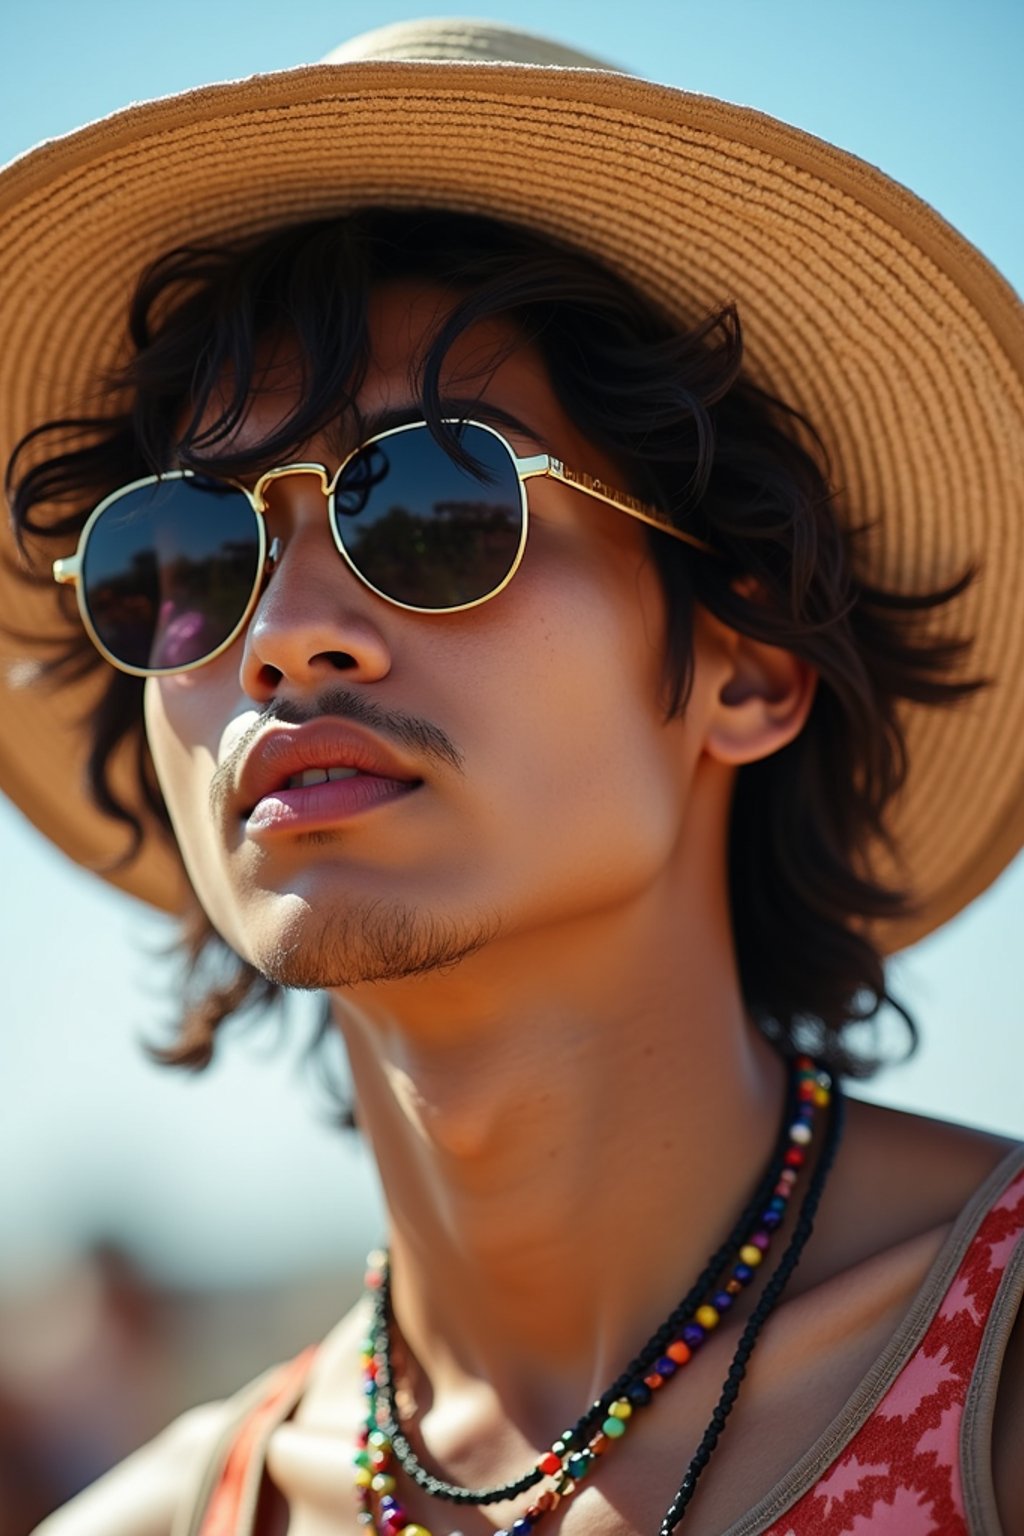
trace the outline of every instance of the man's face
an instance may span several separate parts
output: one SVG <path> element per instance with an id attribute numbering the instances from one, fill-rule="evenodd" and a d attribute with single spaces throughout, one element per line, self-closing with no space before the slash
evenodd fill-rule
<path id="1" fill-rule="evenodd" d="M 189 875 L 211 922 L 238 952 L 271 977 L 289 985 L 344 986 L 431 970 L 503 939 L 575 920 L 634 898 L 658 881 L 677 854 L 687 786 L 700 750 L 685 720 L 663 723 L 664 603 L 641 523 L 550 480 L 529 481 L 530 529 L 522 567 L 498 597 L 470 611 L 432 616 L 405 611 L 378 597 L 355 578 L 334 547 L 322 494 L 312 476 L 297 475 L 274 482 L 267 531 L 283 540 L 283 553 L 241 638 L 213 662 L 193 672 L 146 683 L 146 723 L 152 754 Z M 314 830 L 253 826 L 239 795 L 239 772 L 273 716 L 292 722 L 354 716 L 355 729 L 395 750 L 420 786 Z M 617 485 L 622 474 L 575 429 L 557 401 L 536 352 L 522 343 L 494 367 L 495 350 L 515 334 L 493 322 L 464 335 L 448 357 L 447 377 L 459 398 L 474 392 L 528 424 L 539 441 L 507 433 L 517 453 L 551 450 L 570 464 Z M 371 306 L 372 362 L 358 404 L 365 414 L 416 403 L 409 377 L 443 303 L 432 287 L 394 284 L 376 291 Z M 294 373 L 255 399 L 235 438 L 241 444 L 264 439 L 294 402 Z M 297 457 L 335 467 L 338 449 L 315 439 Z"/>

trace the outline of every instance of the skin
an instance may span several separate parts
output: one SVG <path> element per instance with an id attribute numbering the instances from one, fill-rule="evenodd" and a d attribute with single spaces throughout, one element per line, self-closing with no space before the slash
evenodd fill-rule
<path id="1" fill-rule="evenodd" d="M 666 723 L 661 705 L 664 604 L 641 524 L 553 482 L 530 483 L 531 536 L 521 570 L 499 598 L 469 613 L 427 616 L 400 611 L 358 583 L 337 555 L 314 483 L 297 477 L 276 482 L 268 524 L 285 549 L 242 638 L 206 668 L 146 684 L 146 722 L 154 761 L 189 873 L 209 918 L 241 953 L 278 980 L 327 989 L 351 1058 L 362 1128 L 375 1149 L 390 1215 L 395 1307 L 404 1344 L 405 1384 L 417 1436 L 450 1478 L 475 1485 L 515 1475 L 613 1378 L 698 1273 L 768 1157 L 775 1136 L 785 1074 L 745 1014 L 731 936 L 725 858 L 730 798 L 739 766 L 781 749 L 805 724 L 816 679 L 792 654 L 744 638 L 697 610 L 694 689 L 683 716 Z M 851 1103 L 846 1137 L 803 1262 L 765 1333 L 727 1433 L 686 1522 L 694 1536 L 719 1531 L 764 1493 L 834 1417 L 898 1324 L 962 1204 L 1008 1149 L 998 1138 Z M 454 750 L 422 757 L 423 789 L 329 832 L 254 841 L 223 791 L 248 733 L 271 705 L 305 719 L 354 699 L 426 724 Z M 264 1536 L 352 1532 L 350 1450 L 359 1416 L 358 1342 L 366 1320 L 358 1309 L 325 1341 L 300 1410 L 271 1440 Z M 750 1302 L 746 1297 L 673 1393 L 547 1531 L 604 1536 L 655 1529 L 712 1409 Z M 453 379 L 480 381 L 487 399 L 527 422 L 540 441 L 511 437 L 521 454 L 545 447 L 615 485 L 622 475 L 565 415 L 530 347 L 491 363 L 510 332 L 495 324 L 466 337 L 449 360 Z M 378 291 L 372 309 L 373 362 L 359 404 L 364 413 L 416 401 L 409 374 L 443 301 L 431 288 L 396 285 Z M 213 1409 L 181 1420 L 144 1466 L 161 1487 L 177 1487 L 220 1423 Z M 245 442 L 263 438 L 294 400 L 295 377 L 282 365 L 237 431 Z M 404 1502 L 433 1531 L 489 1532 L 512 1509 L 450 1512 L 412 1497 Z M 333 465 L 350 438 L 313 441 L 297 457 Z M 1005 1510 L 1024 1506 L 1008 1469 L 999 1484 Z M 101 1525 L 61 1525 L 59 1515 L 44 1536 L 84 1536 Z M 108 1503 L 106 1530 L 143 1533 L 143 1523 L 119 1525 Z"/>

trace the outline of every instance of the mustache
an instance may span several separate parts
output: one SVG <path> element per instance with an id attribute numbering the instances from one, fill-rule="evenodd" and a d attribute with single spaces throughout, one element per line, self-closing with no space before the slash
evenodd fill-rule
<path id="1" fill-rule="evenodd" d="M 389 710 L 358 692 L 340 687 L 327 689 L 309 702 L 285 699 L 272 700 L 236 743 L 227 757 L 215 770 L 210 786 L 210 803 L 213 814 L 219 817 L 226 808 L 243 759 L 268 723 L 274 720 L 293 725 L 301 725 L 326 716 L 336 717 L 368 728 L 394 743 L 423 757 L 443 764 L 462 773 L 465 758 L 447 733 L 428 720 L 401 711 Z"/>

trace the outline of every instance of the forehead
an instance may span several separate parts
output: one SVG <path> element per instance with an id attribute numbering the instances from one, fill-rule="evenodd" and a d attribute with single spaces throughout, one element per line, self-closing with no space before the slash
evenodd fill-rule
<path id="1" fill-rule="evenodd" d="M 367 301 L 367 367 L 355 398 L 356 410 L 341 413 L 324 433 L 321 448 L 330 459 L 343 457 L 366 432 L 366 424 L 387 413 L 419 404 L 423 396 L 422 371 L 427 352 L 457 300 L 451 292 L 435 284 L 398 280 L 376 285 Z M 462 330 L 444 354 L 439 381 L 440 398 L 467 403 L 479 399 L 489 401 L 530 426 L 534 441 L 540 443 L 572 429 L 557 399 L 541 355 L 511 319 L 489 318 Z M 297 341 L 288 334 L 268 339 L 257 355 L 256 386 L 236 427 L 217 443 L 220 453 L 246 453 L 268 439 L 295 410 L 301 399 L 303 373 Z M 234 375 L 226 370 L 203 415 L 200 429 L 218 417 L 230 398 Z"/>

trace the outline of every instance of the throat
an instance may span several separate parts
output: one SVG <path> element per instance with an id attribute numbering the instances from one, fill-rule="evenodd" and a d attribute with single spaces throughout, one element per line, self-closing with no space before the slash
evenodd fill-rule
<path id="1" fill-rule="evenodd" d="M 699 972 L 690 970 L 687 1012 L 667 1006 L 668 986 L 635 980 L 627 1013 L 600 996 L 600 977 L 571 955 L 574 981 L 539 995 L 535 975 L 521 975 L 522 942 L 506 967 L 475 992 L 463 966 L 445 987 L 425 987 L 422 1021 L 410 990 L 387 1009 L 372 996 L 341 1013 L 363 1125 L 372 1141 L 387 1201 L 396 1317 L 409 1347 L 433 1384 L 490 1381 L 506 1402 L 529 1402 L 556 1376 L 571 1400 L 613 1379 L 652 1330 L 666 1317 L 729 1233 L 769 1162 L 781 1124 L 787 1075 L 783 1061 L 729 998 L 702 997 Z M 557 968 L 560 958 L 545 951 L 543 976 Z"/>

